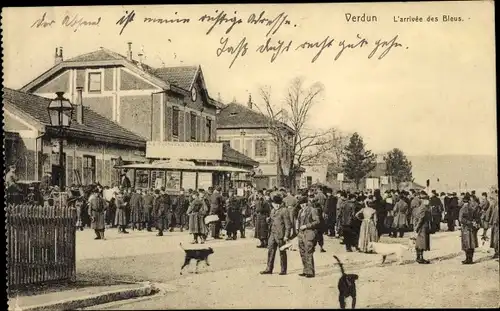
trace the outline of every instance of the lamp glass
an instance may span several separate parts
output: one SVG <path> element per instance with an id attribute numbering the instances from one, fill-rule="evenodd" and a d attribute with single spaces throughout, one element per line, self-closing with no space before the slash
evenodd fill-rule
<path id="1" fill-rule="evenodd" d="M 71 121 L 74 108 L 70 101 L 62 96 L 63 94 L 62 92 L 58 92 L 56 98 L 51 101 L 47 109 L 49 114 L 50 120 L 52 126 L 63 127 L 68 127 L 71 125 Z"/>

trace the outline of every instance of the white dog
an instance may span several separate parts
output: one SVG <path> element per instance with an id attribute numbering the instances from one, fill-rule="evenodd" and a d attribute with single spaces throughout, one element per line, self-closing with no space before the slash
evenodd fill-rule
<path id="1" fill-rule="evenodd" d="M 393 243 L 389 244 L 385 243 L 371 242 L 368 245 L 368 251 L 373 251 L 374 253 L 382 255 L 382 260 L 381 264 L 384 264 L 387 256 L 392 255 L 396 255 L 398 258 L 398 264 L 403 264 L 403 257 L 406 251 L 413 251 L 414 247 L 413 240 L 409 239 L 408 245 L 399 244 Z"/>

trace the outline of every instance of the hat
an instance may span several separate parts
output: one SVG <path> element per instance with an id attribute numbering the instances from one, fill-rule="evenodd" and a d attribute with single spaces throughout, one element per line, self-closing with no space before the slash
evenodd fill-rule
<path id="1" fill-rule="evenodd" d="M 278 195 L 274 195 L 272 198 L 272 203 L 278 204 L 282 204 L 282 200 L 283 201 L 281 196 Z"/>
<path id="2" fill-rule="evenodd" d="M 306 204 L 307 203 L 307 199 L 305 197 L 301 197 L 298 201 L 299 206 L 301 204 Z"/>
<path id="3" fill-rule="evenodd" d="M 421 190 L 419 194 L 423 196 L 426 196 L 427 195 L 426 191 L 422 190 Z"/>
<path id="4" fill-rule="evenodd" d="M 470 202 L 470 196 L 466 195 L 465 197 L 464 195 L 463 202 Z"/>

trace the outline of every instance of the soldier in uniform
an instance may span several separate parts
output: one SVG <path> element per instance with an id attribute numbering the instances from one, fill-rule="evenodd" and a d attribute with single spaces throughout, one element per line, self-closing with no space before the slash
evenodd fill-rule
<path id="1" fill-rule="evenodd" d="M 148 232 L 152 232 L 151 226 L 153 218 L 152 212 L 153 210 L 153 205 L 155 197 L 154 196 L 154 191 L 155 190 L 151 189 L 149 191 L 145 189 L 145 193 L 143 197 L 143 227 L 147 229 Z"/>
<path id="2" fill-rule="evenodd" d="M 257 248 L 266 248 L 269 234 L 269 229 L 268 225 L 267 220 L 270 215 L 271 208 L 268 202 L 263 197 L 264 195 L 262 190 L 259 190 L 256 194 L 255 200 L 254 202 L 255 206 L 254 211 L 255 215 L 254 219 L 255 219 L 254 223 L 255 229 L 254 233 L 256 238 L 260 240 L 260 245 L 257 246 Z"/>
<path id="3" fill-rule="evenodd" d="M 290 219 L 292 226 L 292 238 L 296 236 L 297 235 L 296 228 L 296 217 L 297 199 L 293 196 L 291 191 L 289 190 L 283 200 L 283 202 L 288 211 Z"/>
<path id="4" fill-rule="evenodd" d="M 493 258 L 499 258 L 499 215 L 498 194 L 498 190 L 493 190 L 490 196 L 490 206 L 487 214 L 487 218 L 491 229 L 490 248 L 494 248 L 495 254 L 494 252 Z"/>
<path id="5" fill-rule="evenodd" d="M 341 208 L 338 214 L 338 217 L 342 225 L 342 231 L 344 239 L 343 241 L 347 252 L 352 252 L 352 247 L 357 247 L 355 232 L 355 230 L 353 227 L 353 220 L 355 216 L 356 203 L 354 194 L 349 194 L 348 201 L 341 205 Z"/>
<path id="6" fill-rule="evenodd" d="M 186 197 L 184 193 L 184 188 L 180 188 L 180 193 L 177 199 L 177 202 L 175 210 L 176 219 L 177 223 L 180 227 L 180 231 L 183 232 L 184 229 L 188 229 L 188 222 L 187 215 L 186 213 L 189 206 L 189 201 Z"/>
<path id="7" fill-rule="evenodd" d="M 233 189 L 229 189 L 228 194 L 228 198 L 226 202 L 227 209 L 226 222 L 226 228 L 227 236 L 226 240 L 237 240 L 237 232 L 241 226 L 240 220 L 241 222 L 241 211 L 239 201 L 236 197 Z"/>
<path id="8" fill-rule="evenodd" d="M 315 277 L 314 257 L 313 256 L 317 239 L 316 235 L 320 234 L 318 231 L 320 224 L 319 210 L 315 208 L 311 202 L 308 203 L 306 198 L 301 198 L 300 203 L 301 208 L 298 214 L 298 226 L 299 231 L 298 236 L 298 245 L 303 267 L 303 273 L 298 275 L 309 278 Z"/>
<path id="9" fill-rule="evenodd" d="M 220 192 L 221 192 L 221 188 L 217 187 L 213 192 L 210 197 L 210 215 L 217 215 L 219 218 L 219 220 L 215 222 L 211 225 L 211 234 L 214 239 L 221 239 L 220 235 L 221 223 L 224 213 L 224 200 Z"/>
<path id="10" fill-rule="evenodd" d="M 144 211 L 143 203 L 144 205 L 141 189 L 136 189 L 136 191 L 135 192 L 131 194 L 130 201 L 131 216 L 132 230 L 139 229 L 137 230 L 142 230 L 143 216 L 143 209 Z"/>
<path id="11" fill-rule="evenodd" d="M 91 221 L 91 228 L 95 230 L 96 236 L 94 240 L 105 239 L 104 233 L 105 231 L 105 215 L 106 211 L 105 206 L 105 201 L 102 196 L 101 192 L 99 191 L 97 187 L 93 187 L 92 192 L 94 195 L 90 198 L 89 205 L 89 214 Z"/>
<path id="12" fill-rule="evenodd" d="M 335 235 L 336 211 L 337 213 L 336 207 L 338 198 L 337 197 L 332 195 L 332 190 L 328 189 L 326 193 L 327 193 L 327 198 L 324 210 L 323 211 L 324 216 L 327 224 L 328 234 L 329 237 L 334 237 Z"/>
<path id="13" fill-rule="evenodd" d="M 268 251 L 267 266 L 265 270 L 260 272 L 262 274 L 272 274 L 274 266 L 274 262 L 277 249 L 285 244 L 288 240 L 290 236 L 291 226 L 290 218 L 287 209 L 284 208 L 282 204 L 282 198 L 278 195 L 274 195 L 272 198 L 272 210 L 269 219 L 270 233 L 268 241 Z M 280 255 L 281 271 L 279 275 L 286 275 L 287 271 L 287 257 L 286 250 L 282 251 L 280 249 Z"/>
<path id="14" fill-rule="evenodd" d="M 170 199 L 168 195 L 167 195 L 165 191 L 165 187 L 161 187 L 161 191 L 157 194 L 159 194 L 155 201 L 155 215 L 157 220 L 157 224 L 158 232 L 157 236 L 163 236 L 163 232 L 166 228 L 168 226 L 167 219 L 167 211 L 169 207 L 170 203 Z"/>
<path id="15" fill-rule="evenodd" d="M 126 231 L 127 223 L 127 215 L 126 215 L 128 207 L 124 197 L 123 190 L 120 190 L 117 195 L 115 201 L 116 207 L 117 207 L 115 219 L 115 223 L 118 227 L 118 232 L 121 233 L 127 234 L 130 232 Z"/>
<path id="16" fill-rule="evenodd" d="M 309 202 L 312 207 L 315 208 L 320 221 L 319 225 L 316 226 L 316 235 L 317 243 L 320 247 L 320 252 L 327 252 L 324 248 L 324 234 L 326 231 L 326 222 L 323 216 L 323 207 L 327 199 L 323 200 L 324 195 L 319 188 L 316 196 L 312 191 L 309 195 Z"/>
<path id="17" fill-rule="evenodd" d="M 423 258 L 423 251 L 430 251 L 430 231 L 431 215 L 429 205 L 429 198 L 425 191 L 421 191 L 420 196 L 420 206 L 414 210 L 413 224 L 416 237 L 415 245 L 417 260 L 416 258 L 417 263 L 422 264 L 427 264 L 431 263 Z"/>
<path id="18" fill-rule="evenodd" d="M 461 264 L 472 264 L 473 262 L 474 249 L 478 247 L 478 240 L 477 233 L 480 227 L 480 216 L 478 212 L 472 204 L 470 197 L 466 195 L 463 200 L 463 205 L 459 212 L 459 220 L 461 224 L 461 246 L 463 251 L 465 252 L 466 258 Z"/>
<path id="19" fill-rule="evenodd" d="M 430 200 L 431 218 L 432 216 L 431 225 L 431 233 L 439 232 L 440 230 L 440 226 L 442 217 L 443 207 L 441 200 L 437 195 L 437 192 L 434 190 L 432 190 L 432 194 Z"/>

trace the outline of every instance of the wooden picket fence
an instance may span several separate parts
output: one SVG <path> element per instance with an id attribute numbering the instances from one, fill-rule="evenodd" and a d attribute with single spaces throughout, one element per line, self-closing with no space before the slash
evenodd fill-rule
<path id="1" fill-rule="evenodd" d="M 7 256 L 8 268 L 8 280 L 9 290 L 28 285 L 63 280 L 73 280 L 76 274 L 76 260 L 75 255 L 76 245 L 76 211 L 71 207 L 65 206 L 47 207 L 22 204 L 23 205 L 9 205 L 6 209 L 7 222 L 6 227 L 8 252 Z"/>

